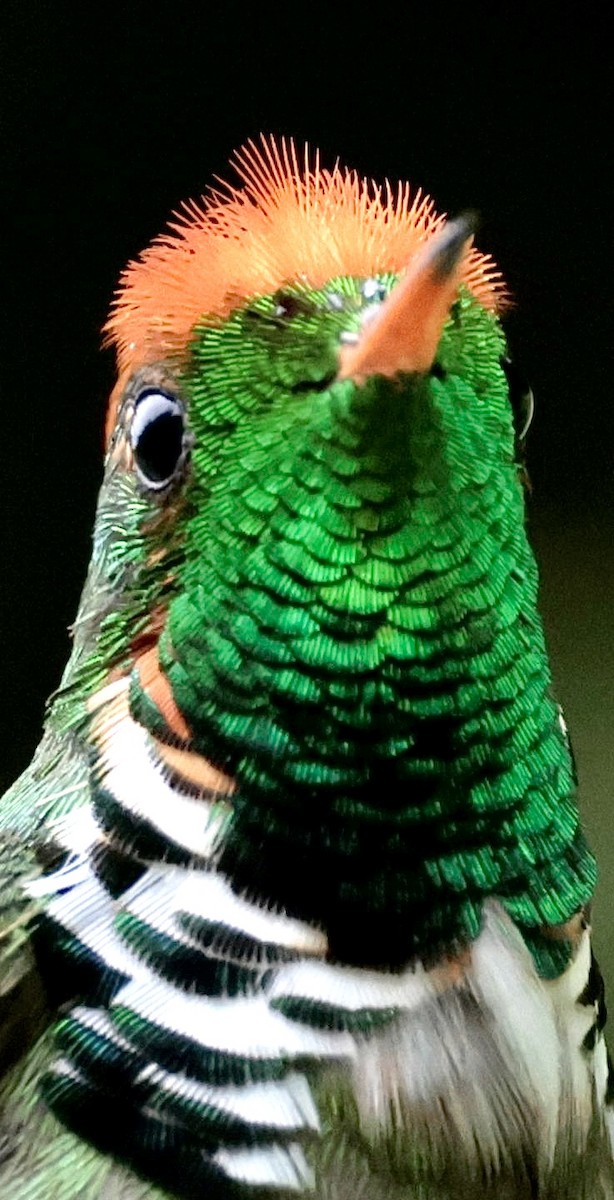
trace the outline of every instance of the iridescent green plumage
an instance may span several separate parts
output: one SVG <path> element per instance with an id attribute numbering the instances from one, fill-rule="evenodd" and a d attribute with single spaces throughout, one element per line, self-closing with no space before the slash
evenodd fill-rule
<path id="1" fill-rule="evenodd" d="M 45 1200 L 63 1162 L 61 1200 L 133 1200 L 165 1194 L 238 1200 L 474 1200 L 613 1200 L 614 1173 L 607 1129 L 603 993 L 590 945 L 587 911 L 596 868 L 579 826 L 573 761 L 551 680 L 537 604 L 537 568 L 526 537 L 519 448 L 489 267 L 468 248 L 468 222 L 440 224 L 427 201 L 371 190 L 352 175 L 301 173 L 293 149 L 267 144 L 240 157 L 247 189 L 213 201 L 129 270 L 112 324 L 122 370 L 97 517 L 92 562 L 74 632 L 75 645 L 34 762 L 0 807 L 0 955 L 6 965 L 0 1015 L 11 1058 L 37 1035 L 47 1009 L 62 1016 L 13 1069 L 4 1086 L 0 1190 L 10 1200 Z"/>
<path id="2" fill-rule="evenodd" d="M 237 778 L 233 827 L 223 860 L 243 883 L 263 895 L 274 876 L 277 897 L 289 910 L 326 923 L 340 959 L 399 963 L 477 935 L 482 897 L 497 893 L 518 922 L 530 928 L 563 921 L 593 894 L 594 863 L 578 831 L 573 770 L 551 690 L 542 630 L 536 611 L 537 573 L 526 538 L 507 383 L 500 362 L 505 346 L 497 321 L 467 294 L 460 298 L 442 337 L 434 372 L 402 381 L 374 379 L 361 388 L 334 380 L 338 334 L 359 325 L 362 281 L 343 280 L 318 293 L 291 293 L 288 317 L 275 316 L 276 299 L 253 302 L 221 329 L 198 331 L 184 385 L 200 433 L 193 457 L 198 510 L 189 527 L 180 594 L 172 604 L 161 654 L 179 706 L 196 732 L 196 746 Z M 331 311 L 330 292 L 344 301 Z M 382 294 L 395 282 L 381 279 Z"/>

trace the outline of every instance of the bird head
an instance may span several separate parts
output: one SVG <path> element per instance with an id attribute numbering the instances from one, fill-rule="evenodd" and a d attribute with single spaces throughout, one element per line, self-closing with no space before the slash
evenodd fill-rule
<path id="1" fill-rule="evenodd" d="M 326 928 L 332 955 L 349 962 L 402 962 L 476 936 L 484 895 L 498 894 L 525 926 L 564 920 L 592 888 L 592 865 L 579 847 L 572 764 L 554 703 L 537 604 L 537 570 L 526 539 L 518 447 L 499 313 L 506 293 L 491 260 L 474 249 L 471 217 L 445 221 L 421 193 L 378 187 L 337 166 L 330 172 L 286 141 L 263 140 L 236 155 L 241 181 L 185 208 L 170 228 L 125 271 L 105 332 L 118 353 L 119 378 L 110 403 L 107 458 L 90 570 L 61 704 L 76 695 L 96 757 L 102 809 L 141 738 L 170 790 L 167 825 L 173 825 L 172 789 L 198 797 L 220 816 L 210 848 L 192 847 L 195 857 L 211 855 L 237 888 Z M 564 894 L 549 883 L 555 851 L 578 859 L 574 881 Z"/>

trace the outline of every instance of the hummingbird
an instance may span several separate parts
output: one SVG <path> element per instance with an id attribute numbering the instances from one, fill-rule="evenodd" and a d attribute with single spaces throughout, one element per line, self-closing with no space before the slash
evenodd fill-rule
<path id="1" fill-rule="evenodd" d="M 538 602 L 538 571 L 526 534 L 524 443 L 533 403 L 509 357 L 502 325 L 508 294 L 494 261 L 474 246 L 475 217 L 444 218 L 424 193 L 368 180 L 287 140 L 262 137 L 235 153 L 236 179 L 183 206 L 164 233 L 124 270 L 104 332 L 117 357 L 91 558 L 63 679 L 48 705 L 43 738 L 31 764 L 0 802 L 0 1193 L 4 1200 L 189 1200 L 604 1200 L 614 1197 L 611 1096 L 603 982 L 591 948 L 591 907 L 597 868 L 579 821 L 576 773 L 565 721 L 555 698 Z"/>

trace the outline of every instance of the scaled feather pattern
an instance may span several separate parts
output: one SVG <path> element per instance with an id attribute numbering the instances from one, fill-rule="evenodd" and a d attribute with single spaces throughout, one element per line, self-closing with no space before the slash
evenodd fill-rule
<path id="1" fill-rule="evenodd" d="M 48 708 L 43 739 L 30 766 L 0 803 L 0 1052 L 8 1069 L 1 1087 L 0 1195 L 14 1200 L 455 1200 L 614 1200 L 610 1069 L 604 1041 L 605 1002 L 588 921 L 597 868 L 581 828 L 569 736 L 554 696 L 538 602 L 538 575 L 525 530 L 523 459 L 529 401 L 519 394 L 500 321 L 508 296 L 494 262 L 475 248 L 470 217 L 447 221 L 420 191 L 372 183 L 283 139 L 264 138 L 236 152 L 237 181 L 184 206 L 168 228 L 124 273 L 104 334 L 118 361 L 90 567 L 75 625 L 71 658 Z"/>

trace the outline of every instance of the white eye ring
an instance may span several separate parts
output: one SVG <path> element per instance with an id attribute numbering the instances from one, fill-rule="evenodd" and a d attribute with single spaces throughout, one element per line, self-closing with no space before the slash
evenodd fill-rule
<path id="1" fill-rule="evenodd" d="M 133 453 L 135 470 L 140 480 L 149 490 L 163 491 L 174 481 L 185 463 L 188 448 L 188 440 L 186 436 L 184 408 L 178 398 L 157 388 L 146 388 L 137 396 L 130 432 L 130 443 Z"/>

